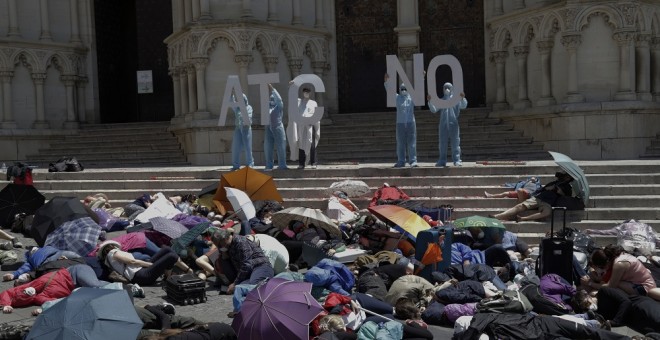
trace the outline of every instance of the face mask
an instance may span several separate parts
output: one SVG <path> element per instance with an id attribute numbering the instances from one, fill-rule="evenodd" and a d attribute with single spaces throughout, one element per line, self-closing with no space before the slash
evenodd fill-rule
<path id="1" fill-rule="evenodd" d="M 271 108 L 275 107 L 275 101 L 269 101 L 269 105 Z"/>
<path id="2" fill-rule="evenodd" d="M 407 90 L 404 89 L 400 91 L 401 95 L 407 95 Z"/>
<path id="3" fill-rule="evenodd" d="M 445 89 L 444 92 L 445 95 L 449 95 L 451 94 L 451 90 L 449 89 Z"/>
<path id="4" fill-rule="evenodd" d="M 309 97 L 310 99 L 310 93 L 304 92 L 306 93 L 303 93 L 304 98 L 308 99 Z"/>
<path id="5" fill-rule="evenodd" d="M 272 222 L 271 218 L 267 217 L 269 218 L 264 218 L 263 221 L 265 224 L 270 224 Z"/>
<path id="6" fill-rule="evenodd" d="M 222 252 L 226 252 L 229 250 L 225 247 L 223 247 L 218 249 L 220 250 L 218 251 Z"/>
<path id="7" fill-rule="evenodd" d="M 484 238 L 485 234 L 483 230 L 481 231 L 480 231 L 477 237 L 479 239 L 480 239 Z"/>
<path id="8" fill-rule="evenodd" d="M 592 303 L 592 304 L 589 305 L 588 309 L 594 311 L 598 310 L 597 309 L 597 305 Z"/>

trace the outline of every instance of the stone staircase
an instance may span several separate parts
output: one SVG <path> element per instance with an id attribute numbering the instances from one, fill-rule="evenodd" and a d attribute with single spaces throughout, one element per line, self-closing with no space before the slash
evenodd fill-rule
<path id="1" fill-rule="evenodd" d="M 655 136 L 657 137 L 656 138 L 651 140 L 650 144 L 646 149 L 644 154 L 640 156 L 640 159 L 660 159 L 660 134 Z"/>
<path id="2" fill-rule="evenodd" d="M 331 116 L 332 124 L 322 125 L 318 151 L 319 162 L 322 164 L 347 162 L 352 163 L 387 162 L 396 163 L 395 112 L 376 112 L 370 113 L 336 114 Z M 548 159 L 548 154 L 543 149 L 543 144 L 534 141 L 532 137 L 525 137 L 521 131 L 515 131 L 512 124 L 503 122 L 498 118 L 488 118 L 489 109 L 479 108 L 472 108 L 462 111 L 460 116 L 462 161 L 512 160 L 533 160 Z M 438 115 L 426 110 L 416 110 L 417 134 L 417 155 L 420 162 L 436 162 L 438 157 Z M 450 150 L 448 154 L 451 159 Z"/>
<path id="3" fill-rule="evenodd" d="M 144 123 L 98 124 L 81 125 L 79 134 L 65 137 L 62 141 L 53 142 L 49 148 L 39 150 L 38 154 L 26 156 L 28 164 L 45 168 L 62 157 L 74 157 L 86 167 L 121 167 L 172 165 L 188 165 L 182 148 L 175 136 L 167 130 L 170 122 L 146 122 Z"/>
<path id="4" fill-rule="evenodd" d="M 432 163 L 422 163 L 420 168 L 392 169 L 390 164 L 376 163 L 356 165 L 324 165 L 315 170 L 276 170 L 271 172 L 285 201 L 285 207 L 302 206 L 324 209 L 327 203 L 324 189 L 334 182 L 344 179 L 359 179 L 365 181 L 374 192 L 385 182 L 399 187 L 412 197 L 429 205 L 451 204 L 455 207 L 454 218 L 476 215 L 487 215 L 501 211 L 515 204 L 515 200 L 500 198 L 484 198 L 483 191 L 495 193 L 505 190 L 501 184 L 532 175 L 539 176 L 544 183 L 550 181 L 557 168 L 553 161 L 528 161 L 523 165 L 483 165 L 467 162 L 463 167 L 435 168 Z M 569 212 L 568 216 L 569 224 L 581 229 L 587 228 L 606 229 L 631 218 L 643 221 L 660 231 L 660 161 L 653 160 L 641 161 L 600 161 L 578 162 L 587 175 L 591 189 L 591 199 L 586 210 Z M 44 169 L 37 169 L 35 173 L 35 185 L 48 199 L 57 196 L 73 196 L 81 199 L 90 194 L 102 192 L 110 196 L 112 206 L 123 206 L 145 192 L 152 193 L 160 191 L 167 195 L 186 193 L 195 193 L 205 186 L 217 183 L 222 173 L 228 171 L 229 167 L 169 167 L 165 168 L 127 168 L 91 169 L 76 173 L 49 173 Z M 531 244 L 537 244 L 550 227 L 548 221 L 533 222 L 506 222 L 507 228 L 516 233 Z M 353 200 L 361 208 L 367 208 L 370 196 Z M 599 244 L 615 241 L 613 237 L 600 237 Z"/>

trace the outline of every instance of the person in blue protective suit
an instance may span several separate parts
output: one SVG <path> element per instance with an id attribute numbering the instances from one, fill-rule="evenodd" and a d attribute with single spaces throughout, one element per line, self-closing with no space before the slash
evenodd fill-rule
<path id="1" fill-rule="evenodd" d="M 245 160 L 247 166 L 254 167 L 254 162 L 252 152 L 252 129 L 251 129 L 253 109 L 248 102 L 247 96 L 243 93 L 243 97 L 249 118 L 249 121 L 244 122 L 239 108 L 237 107 L 233 108 L 235 115 L 235 127 L 232 145 L 232 170 L 236 170 L 240 168 L 241 154 L 244 150 L 246 159 Z M 235 97 L 232 93 L 232 99 L 236 101 Z"/>
<path id="2" fill-rule="evenodd" d="M 394 167 L 399 168 L 405 166 L 406 162 L 412 167 L 417 167 L 416 146 L 416 125 L 414 113 L 414 103 L 404 84 L 402 83 L 396 96 L 396 106 L 397 110 L 396 127 L 396 145 L 397 161 Z M 384 78 L 386 89 L 389 75 L 385 74 Z"/>
<path id="3" fill-rule="evenodd" d="M 460 146 L 460 131 L 458 121 L 461 109 L 465 109 L 468 103 L 464 93 L 460 93 L 461 99 L 459 103 L 454 106 L 449 108 L 439 109 L 430 103 L 430 95 L 427 97 L 429 108 L 433 113 L 441 112 L 439 123 L 439 158 L 436 164 L 437 167 L 445 167 L 447 160 L 447 152 L 448 142 L 451 141 L 452 155 L 452 159 L 455 166 L 462 166 Z M 449 100 L 453 95 L 453 86 L 450 82 L 443 85 L 443 100 Z"/>
<path id="4" fill-rule="evenodd" d="M 286 134 L 282 120 L 283 112 L 283 102 L 281 96 L 275 88 L 270 83 L 271 94 L 269 100 L 269 124 L 264 127 L 265 132 L 264 139 L 265 170 L 272 170 L 274 165 L 274 160 L 273 149 L 277 151 L 278 169 L 287 169 L 286 160 Z"/>

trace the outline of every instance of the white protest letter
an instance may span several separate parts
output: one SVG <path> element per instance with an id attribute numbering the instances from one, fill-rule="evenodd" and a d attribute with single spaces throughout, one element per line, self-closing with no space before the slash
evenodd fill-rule
<path id="1" fill-rule="evenodd" d="M 399 61 L 398 57 L 395 55 L 386 55 L 387 74 L 391 76 L 390 77 L 387 82 L 386 91 L 387 89 L 387 107 L 396 107 L 395 97 L 396 91 L 399 87 L 396 75 L 399 75 L 413 101 L 417 105 L 423 105 L 425 98 L 424 77 L 423 54 L 413 54 L 413 73 L 415 86 L 413 86 Z"/>
<path id="2" fill-rule="evenodd" d="M 312 116 L 302 116 L 299 114 L 297 102 L 299 89 L 301 85 L 307 83 L 311 84 L 314 88 L 315 93 L 325 92 L 324 84 L 321 78 L 314 74 L 302 74 L 293 79 L 293 84 L 290 85 L 288 96 L 289 103 L 288 108 L 288 119 L 294 121 L 298 124 L 305 125 L 314 125 L 322 119 L 324 111 L 324 107 L 317 106 Z"/>
<path id="3" fill-rule="evenodd" d="M 247 75 L 248 85 L 253 85 L 258 84 L 259 86 L 260 92 L 259 96 L 261 109 L 260 113 L 261 117 L 261 125 L 270 125 L 268 113 L 269 111 L 269 102 L 270 92 L 268 84 L 274 84 L 279 83 L 279 73 L 266 73 L 268 74 L 263 74 Z M 255 106 L 253 100 L 253 108 Z"/>
<path id="4" fill-rule="evenodd" d="M 244 100 L 238 100 L 243 98 L 243 93 L 238 76 L 236 75 L 230 75 L 227 79 L 225 90 L 222 103 L 220 116 L 218 124 L 220 126 L 225 126 L 226 122 L 227 110 L 231 108 L 232 109 L 238 107 L 240 110 L 243 122 L 250 122 L 249 117 L 246 106 Z M 231 98 L 232 91 L 235 93 L 236 101 L 233 101 Z"/>
<path id="5" fill-rule="evenodd" d="M 459 103 L 462 98 L 458 94 L 464 92 L 463 74 L 461 65 L 458 59 L 452 55 L 441 55 L 433 58 L 429 64 L 427 74 L 428 90 L 431 97 L 430 102 L 437 108 L 447 108 L 452 107 Z M 451 69 L 452 74 L 453 96 L 449 100 L 439 99 L 436 84 L 436 70 L 441 65 L 448 65 Z"/>

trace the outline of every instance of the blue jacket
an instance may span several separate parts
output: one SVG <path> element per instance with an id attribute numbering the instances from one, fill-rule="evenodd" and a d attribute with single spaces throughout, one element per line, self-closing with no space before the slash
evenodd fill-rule
<path id="1" fill-rule="evenodd" d="M 65 256 L 69 258 L 77 258 L 81 256 L 71 251 L 61 250 L 51 246 L 45 246 L 36 250 L 34 254 L 30 255 L 28 250 L 25 254 L 26 261 L 20 268 L 13 272 L 14 278 L 18 278 L 19 275 L 32 271 L 36 270 L 40 266 L 45 263 L 55 260 L 62 256 Z"/>
<path id="2" fill-rule="evenodd" d="M 351 290 L 355 283 L 353 275 L 347 267 L 336 261 L 328 259 L 323 259 L 316 265 L 310 269 L 305 274 L 305 281 L 310 282 L 315 286 L 324 287 L 334 292 L 344 295 L 350 295 L 349 291 Z"/>

